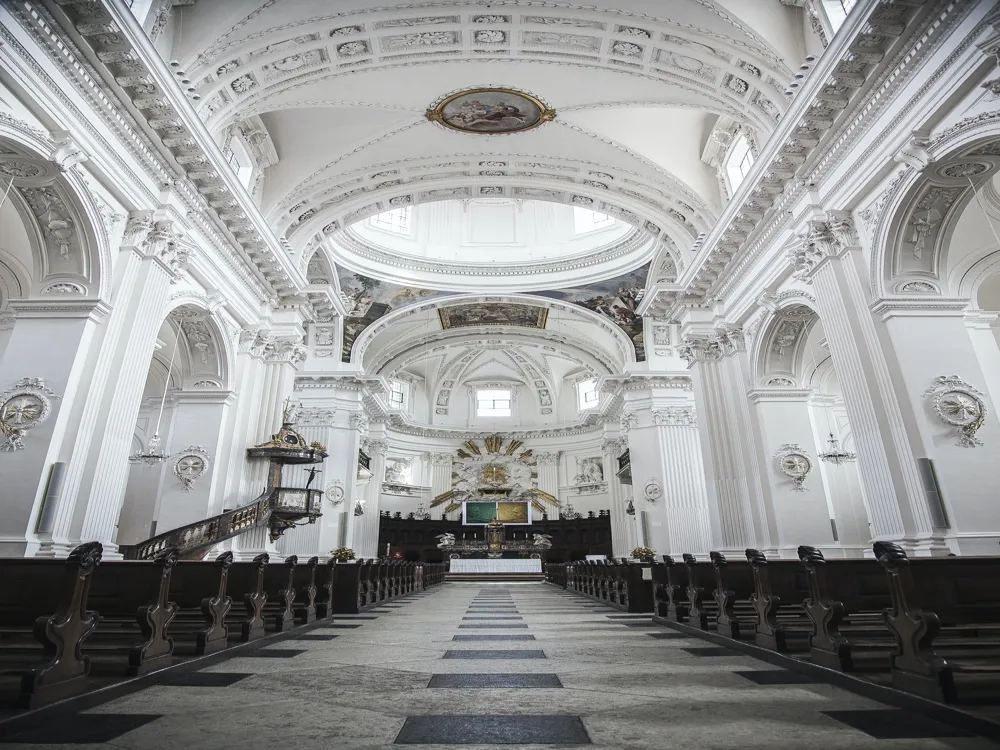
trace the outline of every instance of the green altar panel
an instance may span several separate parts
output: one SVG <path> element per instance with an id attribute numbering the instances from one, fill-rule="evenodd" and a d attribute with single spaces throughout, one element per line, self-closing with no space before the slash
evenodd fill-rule
<path id="1" fill-rule="evenodd" d="M 497 515 L 497 504 L 494 502 L 466 502 L 465 507 L 466 512 L 465 519 L 466 523 L 471 524 L 486 524 L 496 519 Z"/>
<path id="2" fill-rule="evenodd" d="M 500 521 L 507 523 L 525 524 L 529 523 L 529 517 L 528 504 L 521 502 L 501 502 L 497 504 L 498 510 L 498 517 Z"/>

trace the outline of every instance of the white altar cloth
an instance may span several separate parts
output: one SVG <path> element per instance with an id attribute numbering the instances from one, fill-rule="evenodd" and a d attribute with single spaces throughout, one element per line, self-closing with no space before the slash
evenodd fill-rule
<path id="1" fill-rule="evenodd" d="M 542 570 L 541 560 L 537 559 L 451 559 L 450 564 L 450 573 L 527 573 L 540 574 Z"/>

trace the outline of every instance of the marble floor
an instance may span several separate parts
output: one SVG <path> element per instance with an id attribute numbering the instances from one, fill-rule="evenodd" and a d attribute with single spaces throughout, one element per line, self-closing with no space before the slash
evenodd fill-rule
<path id="1" fill-rule="evenodd" d="M 911 750 L 994 748 L 996 744 L 918 715 L 879 704 L 840 689 L 652 624 L 647 617 L 624 615 L 546 584 L 501 585 L 449 583 L 358 617 L 344 617 L 258 651 L 254 656 L 236 656 L 196 672 L 163 677 L 160 683 L 0 743 L 11 748 L 105 748 L 195 750 L 214 748 L 309 750 L 317 749 L 357 750 L 413 744 L 432 749 L 473 743 L 482 748 L 532 746 L 693 750 L 905 748 Z"/>

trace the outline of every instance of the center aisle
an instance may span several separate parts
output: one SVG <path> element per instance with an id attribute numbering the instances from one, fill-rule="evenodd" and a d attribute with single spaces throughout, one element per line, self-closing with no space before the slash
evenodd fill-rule
<path id="1" fill-rule="evenodd" d="M 444 584 L 426 593 L 381 607 L 374 613 L 342 619 L 249 656 L 234 658 L 66 719 L 68 725 L 104 727 L 101 742 L 71 745 L 21 744 L 22 748 L 184 748 L 283 748 L 289 750 L 358 750 L 407 744 L 440 747 L 468 744 L 511 747 L 540 743 L 601 748 L 768 749 L 995 748 L 983 738 L 956 736 L 957 730 L 869 700 L 650 623 L 648 616 L 624 615 L 546 584 Z"/>

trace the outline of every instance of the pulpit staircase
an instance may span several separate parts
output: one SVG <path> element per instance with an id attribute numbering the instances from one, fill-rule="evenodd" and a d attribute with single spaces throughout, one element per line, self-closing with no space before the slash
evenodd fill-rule
<path id="1" fill-rule="evenodd" d="M 248 459 L 265 459 L 269 461 L 266 489 L 252 504 L 225 511 L 216 516 L 189 524 L 158 535 L 137 544 L 122 545 L 118 548 L 126 559 L 149 560 L 166 548 L 176 548 L 182 559 L 201 559 L 216 544 L 259 527 L 267 526 L 271 541 L 277 541 L 285 531 L 303 523 L 313 523 L 321 516 L 322 490 L 309 489 L 315 470 L 305 488 L 282 487 L 282 476 L 284 465 L 321 464 L 327 457 L 326 448 L 318 443 L 308 443 L 293 427 L 293 408 L 287 407 L 281 429 L 266 442 L 247 449 Z"/>

